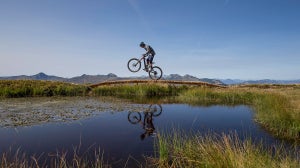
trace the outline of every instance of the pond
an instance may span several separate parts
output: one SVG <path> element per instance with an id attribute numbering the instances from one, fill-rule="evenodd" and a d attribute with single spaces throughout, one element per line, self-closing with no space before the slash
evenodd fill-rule
<path id="1" fill-rule="evenodd" d="M 66 153 L 73 154 L 75 149 L 79 154 L 82 153 L 92 152 L 99 149 L 104 152 L 105 159 L 111 164 L 116 167 L 124 165 L 129 160 L 138 160 L 143 162 L 145 156 L 154 156 L 154 145 L 158 133 L 162 132 L 167 133 L 178 130 L 189 133 L 207 133 L 212 132 L 218 134 L 234 132 L 242 139 L 246 137 L 250 137 L 256 142 L 262 141 L 267 145 L 271 145 L 279 142 L 269 134 L 258 126 L 253 120 L 253 110 L 248 106 L 243 105 L 233 106 L 214 105 L 212 106 L 193 106 L 185 104 L 136 104 L 125 101 L 107 98 L 30 98 L 28 99 L 5 99 L 0 101 L 0 153 L 17 150 L 18 149 L 28 155 L 34 155 L 44 157 L 50 156 L 59 153 Z"/>

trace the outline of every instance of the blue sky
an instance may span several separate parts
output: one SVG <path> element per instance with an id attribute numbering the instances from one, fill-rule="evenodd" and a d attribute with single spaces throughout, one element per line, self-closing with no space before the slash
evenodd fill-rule
<path id="1" fill-rule="evenodd" d="M 128 72 L 126 65 L 128 60 L 133 57 L 139 57 L 144 51 L 138 46 L 141 41 L 150 44 L 155 50 L 157 54 L 154 61 L 162 68 L 165 74 L 189 74 L 201 78 L 262 79 L 300 79 L 300 0 L 150 0 L 20 0 L 0 0 L 0 76 L 23 75 L 31 75 L 41 72 L 51 75 L 70 77 L 86 74 L 92 75 L 113 73 L 119 76 L 134 76 L 147 75 L 143 71 L 136 73 Z"/>

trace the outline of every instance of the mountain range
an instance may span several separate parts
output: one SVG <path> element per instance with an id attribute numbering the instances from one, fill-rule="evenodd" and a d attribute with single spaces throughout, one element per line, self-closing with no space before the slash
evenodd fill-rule
<path id="1" fill-rule="evenodd" d="M 83 75 L 70 78 L 65 78 L 56 76 L 48 75 L 42 72 L 37 74 L 29 76 L 25 75 L 15 76 L 0 77 L 0 80 L 42 80 L 57 81 L 74 83 L 81 84 L 88 84 L 86 83 L 92 84 L 99 83 L 104 81 L 115 80 L 119 80 L 138 79 L 149 79 L 149 77 L 147 76 L 133 77 L 119 77 L 116 75 L 112 73 L 110 73 L 106 75 L 89 75 L 83 74 Z M 167 75 L 163 76 L 163 79 L 168 80 L 172 80 L 193 81 L 201 81 L 215 84 L 219 84 L 224 85 L 220 80 L 204 78 L 200 79 L 196 77 L 190 75 L 186 75 L 182 76 L 177 74 L 169 74 L 171 75 Z"/>
<path id="2" fill-rule="evenodd" d="M 273 80 L 269 79 L 255 80 L 248 80 L 232 79 L 221 79 L 220 82 L 221 80 L 224 84 L 228 85 L 243 84 L 300 84 L 300 79 L 296 80 Z"/>
<path id="3" fill-rule="evenodd" d="M 70 78 L 65 78 L 46 74 L 42 72 L 37 74 L 29 76 L 25 75 L 14 76 L 0 77 L 0 80 L 19 80 L 23 79 L 30 80 L 42 80 L 57 81 L 74 83 L 81 84 L 93 84 L 111 80 L 118 80 L 139 79 L 148 79 L 148 77 L 146 76 L 134 77 L 119 77 L 116 75 L 112 73 L 110 73 L 106 75 L 89 75 L 83 74 L 83 75 Z M 203 78 L 199 78 L 189 75 L 169 74 L 171 75 L 164 75 L 163 78 L 165 80 L 172 80 L 193 81 L 199 81 L 222 85 L 246 84 L 300 84 L 300 79 L 298 80 L 272 80 L 268 79 L 260 80 L 250 80 L 228 79 L 215 79 Z"/>

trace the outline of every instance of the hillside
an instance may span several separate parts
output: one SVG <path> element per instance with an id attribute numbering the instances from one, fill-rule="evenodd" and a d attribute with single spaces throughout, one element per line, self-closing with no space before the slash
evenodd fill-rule
<path id="1" fill-rule="evenodd" d="M 55 76 L 47 75 L 46 74 L 41 72 L 42 73 L 39 73 L 35 75 L 30 76 L 24 75 L 16 76 L 0 77 L 0 80 L 42 80 L 59 81 L 64 81 L 67 79 L 65 78 Z"/>
<path id="2" fill-rule="evenodd" d="M 93 84 L 111 80 L 122 80 L 127 79 L 125 80 L 132 79 L 148 79 L 148 77 L 147 76 L 133 77 L 119 77 L 116 75 L 112 73 L 110 73 L 106 75 L 89 75 L 83 74 L 83 75 L 70 78 L 66 78 L 55 76 L 48 75 L 42 72 L 35 75 L 29 76 L 24 75 L 16 76 L 4 77 L 0 77 L 0 80 L 43 80 L 58 81 L 74 83 L 81 84 Z M 193 81 L 200 81 L 214 84 L 225 85 L 220 80 L 205 78 L 201 78 L 201 79 L 190 75 L 186 75 L 182 76 L 178 74 L 169 74 L 171 75 L 166 75 L 161 79 L 170 80 Z"/>

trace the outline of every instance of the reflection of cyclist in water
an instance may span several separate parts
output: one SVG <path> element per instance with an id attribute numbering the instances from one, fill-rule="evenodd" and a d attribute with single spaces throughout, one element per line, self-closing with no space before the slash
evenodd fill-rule
<path id="1" fill-rule="evenodd" d="M 152 119 L 153 114 L 148 112 L 147 111 L 144 115 L 143 129 L 146 131 L 144 133 L 140 135 L 141 140 L 144 140 L 145 137 L 150 136 L 154 133 L 155 128 L 153 122 L 153 117 Z"/>
<path id="2" fill-rule="evenodd" d="M 157 117 L 157 116 L 161 115 L 162 111 L 162 106 L 160 105 L 150 105 L 148 109 L 143 112 L 144 114 L 144 118 L 142 122 L 142 117 L 140 112 L 129 112 L 128 117 L 128 121 L 133 124 L 141 123 L 145 131 L 144 133 L 140 135 L 141 140 L 144 140 L 144 138 L 152 135 L 156 133 L 154 133 L 155 128 L 153 122 L 153 117 Z"/>

